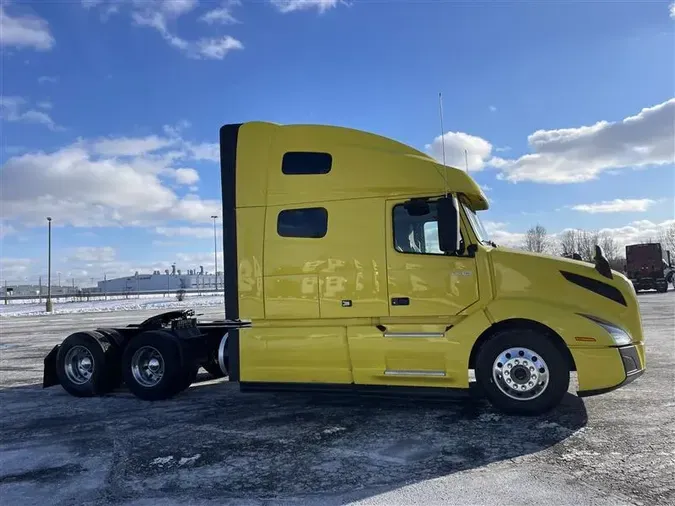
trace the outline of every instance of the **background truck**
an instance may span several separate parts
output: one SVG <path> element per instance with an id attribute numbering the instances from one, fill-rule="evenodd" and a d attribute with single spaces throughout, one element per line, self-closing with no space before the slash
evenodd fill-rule
<path id="1" fill-rule="evenodd" d="M 665 251 L 660 243 L 642 243 L 640 244 L 626 245 L 626 272 L 636 291 L 655 289 L 659 292 L 666 292 L 668 289 L 668 285 L 674 282 L 673 278 L 675 271 L 671 260 L 670 251 Z"/>
<path id="2" fill-rule="evenodd" d="M 645 371 L 644 342 L 636 296 L 626 276 L 611 270 L 601 248 L 596 246 L 595 264 L 501 247 L 490 240 L 478 214 L 490 206 L 479 185 L 463 170 L 442 165 L 426 154 L 391 139 L 363 131 L 325 125 L 280 125 L 263 122 L 224 125 L 220 130 L 220 144 L 226 320 L 199 322 L 191 311 L 165 313 L 133 326 L 74 333 L 53 349 L 45 359 L 44 387 L 60 383 L 71 394 L 88 396 L 107 392 L 124 382 L 137 397 L 150 400 L 168 398 L 187 388 L 200 365 L 216 367 L 242 390 L 313 390 L 404 395 L 467 396 L 475 392 L 506 413 L 537 414 L 554 408 L 568 391 L 571 372 L 576 370 L 580 396 L 604 393 L 633 381 Z"/>

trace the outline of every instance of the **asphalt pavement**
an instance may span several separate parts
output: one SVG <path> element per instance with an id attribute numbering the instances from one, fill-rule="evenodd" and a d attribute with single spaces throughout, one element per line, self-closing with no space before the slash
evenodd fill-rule
<path id="1" fill-rule="evenodd" d="M 123 390 L 101 398 L 78 399 L 70 396 L 59 386 L 41 389 L 42 361 L 51 347 L 75 330 L 139 322 L 158 311 L 58 315 L 0 318 L 0 504 L 172 505 L 177 504 L 312 504 L 323 505 L 364 504 L 382 505 L 407 504 L 545 504 L 558 505 L 675 504 L 675 291 L 665 294 L 647 293 L 639 295 L 647 342 L 648 372 L 632 384 L 611 393 L 582 400 L 569 393 L 560 408 L 542 417 L 506 417 L 482 402 L 440 402 L 328 396 L 304 394 L 242 393 L 225 379 L 200 381 L 172 400 L 147 404 Z M 223 318 L 219 308 L 199 308 L 206 318 Z"/>

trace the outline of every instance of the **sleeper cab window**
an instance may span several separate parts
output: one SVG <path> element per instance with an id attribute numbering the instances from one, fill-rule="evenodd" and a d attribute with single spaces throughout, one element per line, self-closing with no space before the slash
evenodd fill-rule
<path id="1" fill-rule="evenodd" d="M 319 175 L 329 173 L 332 167 L 332 158 L 331 154 L 322 152 L 288 152 L 284 154 L 282 161 L 282 170 L 283 174 L 292 175 Z"/>
<path id="2" fill-rule="evenodd" d="M 306 238 L 322 238 L 327 234 L 328 216 L 327 209 L 320 207 L 315 208 L 308 208 L 283 210 L 279 214 L 277 220 L 277 230 L 279 235 L 283 237 Z"/>

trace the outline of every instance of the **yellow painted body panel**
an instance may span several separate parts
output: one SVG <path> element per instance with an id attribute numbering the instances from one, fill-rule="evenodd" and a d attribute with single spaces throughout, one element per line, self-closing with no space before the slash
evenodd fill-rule
<path id="1" fill-rule="evenodd" d="M 265 284 L 266 318 L 273 319 L 302 318 L 328 318 L 372 316 L 388 315 L 387 288 L 384 242 L 384 223 L 383 202 L 379 199 L 361 199 L 354 201 L 332 201 L 289 206 L 268 206 L 265 228 L 265 250 L 274 253 L 265 255 L 264 268 Z M 327 235 L 322 239 L 281 237 L 277 233 L 277 216 L 281 210 L 314 205 L 325 207 L 329 214 Z M 342 306 L 343 299 L 351 301 L 352 306 Z M 360 216 L 368 216 L 369 220 L 361 220 Z"/>
<path id="2" fill-rule="evenodd" d="M 285 126 L 255 122 L 241 126 L 237 148 L 236 208 L 239 316 L 253 321 L 253 327 L 240 330 L 240 380 L 247 382 L 290 383 L 320 383 L 467 388 L 470 355 L 480 337 L 501 322 L 522 318 L 543 324 L 557 333 L 569 348 L 577 368 L 580 390 L 595 390 L 620 384 L 625 378 L 622 361 L 608 332 L 578 313 L 599 317 L 626 330 L 637 347 L 644 368 L 644 343 L 637 299 L 626 277 L 614 271 L 612 280 L 603 277 L 588 263 L 481 244 L 465 212 L 461 211 L 461 232 L 466 246 L 475 245 L 474 256 L 451 256 L 398 252 L 394 247 L 392 207 L 410 198 L 438 196 L 448 191 L 461 195 L 475 212 L 489 207 L 481 188 L 462 170 L 441 165 L 427 155 L 388 138 L 345 128 L 311 125 Z M 277 217 L 282 210 L 323 206 L 328 212 L 327 234 L 320 238 L 290 238 L 277 235 Z M 329 152 L 333 160 L 330 172 L 318 175 L 287 175 L 280 170 L 284 153 L 292 151 Z M 617 289 L 626 300 L 626 307 L 564 279 L 561 270 L 600 281 Z M 409 305 L 392 305 L 393 298 L 409 298 Z M 595 342 L 578 342 L 577 337 L 593 337 Z"/>
<path id="3" fill-rule="evenodd" d="M 336 326 L 319 326 L 317 327 L 259 327 L 245 328 L 240 331 L 241 381 L 320 383 L 343 384 L 352 382 L 351 366 L 345 328 Z"/>

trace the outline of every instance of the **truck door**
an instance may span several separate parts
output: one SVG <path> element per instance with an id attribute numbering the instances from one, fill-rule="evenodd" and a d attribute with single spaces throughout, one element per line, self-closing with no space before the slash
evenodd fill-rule
<path id="1" fill-rule="evenodd" d="M 428 214 L 413 215 L 404 208 L 405 200 L 385 201 L 386 246 L 389 316 L 380 318 L 381 325 L 347 328 L 354 383 L 406 386 L 451 386 L 463 382 L 466 376 L 466 364 L 458 362 L 454 347 L 446 336 L 447 329 L 456 319 L 458 314 L 479 299 L 475 258 L 468 256 L 449 256 L 440 251 L 438 243 L 437 214 L 435 203 L 431 203 Z M 461 233 L 466 237 L 464 228 Z"/>
<path id="2" fill-rule="evenodd" d="M 435 203 L 431 201 L 428 213 L 420 216 L 411 214 L 405 207 L 405 200 L 386 201 L 387 243 L 386 247 L 389 297 L 389 313 L 391 317 L 454 316 L 478 300 L 479 296 L 475 258 L 468 256 L 451 256 L 443 253 L 438 246 L 437 212 Z M 466 232 L 462 226 L 462 236 L 466 237 Z"/>

